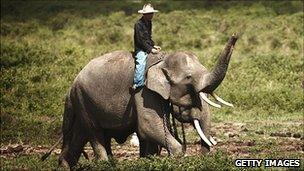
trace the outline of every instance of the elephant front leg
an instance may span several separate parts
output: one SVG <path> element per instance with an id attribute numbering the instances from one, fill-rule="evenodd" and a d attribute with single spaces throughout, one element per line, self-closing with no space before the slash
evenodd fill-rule
<path id="1" fill-rule="evenodd" d="M 136 100 L 138 120 L 138 132 L 141 139 L 145 141 L 145 147 L 149 146 L 149 142 L 151 147 L 151 151 L 158 153 L 158 150 L 152 150 L 157 148 L 151 144 L 159 145 L 166 148 L 168 150 L 169 154 L 176 155 L 181 155 L 183 154 L 182 149 L 182 145 L 173 137 L 168 129 L 164 124 L 163 116 L 165 111 L 162 110 L 161 106 L 162 101 L 159 99 L 153 99 L 153 96 L 148 97 L 150 98 L 145 98 L 145 102 L 143 102 L 143 97 L 142 99 L 140 95 Z"/>
<path id="2" fill-rule="evenodd" d="M 164 124 L 163 116 L 165 112 L 163 109 L 165 108 L 165 104 L 159 96 L 152 93 L 144 90 L 142 96 L 141 93 L 136 94 L 136 98 L 135 101 L 137 110 L 138 120 L 138 132 L 140 137 L 147 142 L 151 142 L 161 146 L 168 150 L 169 154 L 176 155 L 183 155 L 182 149 L 182 145 L 173 137 L 168 129 Z"/>
<path id="3" fill-rule="evenodd" d="M 140 152 L 141 156 L 144 156 L 156 154 L 160 151 L 158 146 L 159 145 L 165 148 L 170 153 L 168 154 L 177 155 L 183 155 L 182 149 L 182 145 L 171 135 L 168 129 L 163 127 L 162 120 L 161 118 L 157 119 L 154 118 L 149 121 L 145 123 L 139 124 L 139 135 L 145 140 L 140 142 L 141 144 Z"/>

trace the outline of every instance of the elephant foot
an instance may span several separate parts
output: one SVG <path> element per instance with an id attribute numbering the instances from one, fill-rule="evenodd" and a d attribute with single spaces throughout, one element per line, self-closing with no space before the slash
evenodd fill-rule
<path id="1" fill-rule="evenodd" d="M 97 161 L 102 161 L 103 160 L 108 161 L 108 157 L 105 150 L 103 149 L 99 149 L 98 151 L 100 152 L 93 152 L 95 153 L 94 156 L 94 160 Z"/>
<path id="2" fill-rule="evenodd" d="M 59 159 L 58 166 L 59 168 L 63 168 L 65 170 L 70 170 L 70 167 L 67 161 L 61 156 Z"/>
<path id="3" fill-rule="evenodd" d="M 102 144 L 96 140 L 94 141 L 90 141 L 90 143 L 93 149 L 94 155 L 94 159 L 95 161 L 106 160 L 107 162 L 108 158 L 107 153 L 105 148 L 104 145 L 105 144 Z"/>
<path id="4" fill-rule="evenodd" d="M 182 149 L 182 145 L 181 144 L 177 144 L 171 149 L 170 150 L 170 154 L 177 157 L 181 157 L 184 156 L 184 153 Z"/>

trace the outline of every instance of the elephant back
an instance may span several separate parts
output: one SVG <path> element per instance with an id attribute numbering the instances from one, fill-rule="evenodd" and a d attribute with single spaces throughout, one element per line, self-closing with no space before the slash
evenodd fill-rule
<path id="1" fill-rule="evenodd" d="M 127 77 L 132 77 L 132 74 L 134 70 L 134 60 L 131 53 L 126 51 L 116 51 L 114 52 L 108 53 L 96 58 L 91 60 L 81 71 L 78 76 L 81 81 L 88 81 L 92 78 L 97 84 L 99 80 L 100 81 L 104 84 L 112 84 L 112 86 L 116 85 L 115 82 L 121 83 L 121 81 L 130 81 Z"/>
<path id="2" fill-rule="evenodd" d="M 133 84 L 134 64 L 134 60 L 131 53 L 126 51 L 115 51 L 94 59 L 89 62 L 81 71 L 75 79 L 73 87 L 81 90 L 81 95 L 85 97 L 77 99 L 84 99 L 84 102 L 89 109 L 89 111 L 94 111 L 94 117 L 93 115 L 95 121 L 103 121 L 97 124 L 101 127 L 106 128 L 117 127 L 123 127 L 124 124 L 128 124 L 131 120 L 132 114 L 128 114 L 128 116 L 123 124 L 121 121 L 128 111 L 127 112 L 127 107 L 130 101 L 131 97 L 129 90 L 131 85 Z"/>

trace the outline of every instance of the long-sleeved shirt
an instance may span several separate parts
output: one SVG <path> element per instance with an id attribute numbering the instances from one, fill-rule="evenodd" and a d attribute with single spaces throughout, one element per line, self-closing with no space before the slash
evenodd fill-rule
<path id="1" fill-rule="evenodd" d="M 150 53 L 154 45 L 154 41 L 152 39 L 152 35 L 151 28 L 152 30 L 152 25 L 151 21 L 145 21 L 143 17 L 137 21 L 134 26 L 134 40 L 135 52 L 142 51 L 149 53 Z"/>

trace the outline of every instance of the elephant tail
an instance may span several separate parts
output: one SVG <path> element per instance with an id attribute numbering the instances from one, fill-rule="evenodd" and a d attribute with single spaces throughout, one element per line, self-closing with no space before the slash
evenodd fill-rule
<path id="1" fill-rule="evenodd" d="M 46 160 L 52 152 L 58 145 L 62 140 L 63 138 L 63 136 L 62 133 L 60 137 L 55 144 L 50 148 L 48 152 L 44 154 L 41 158 L 42 161 Z"/>

